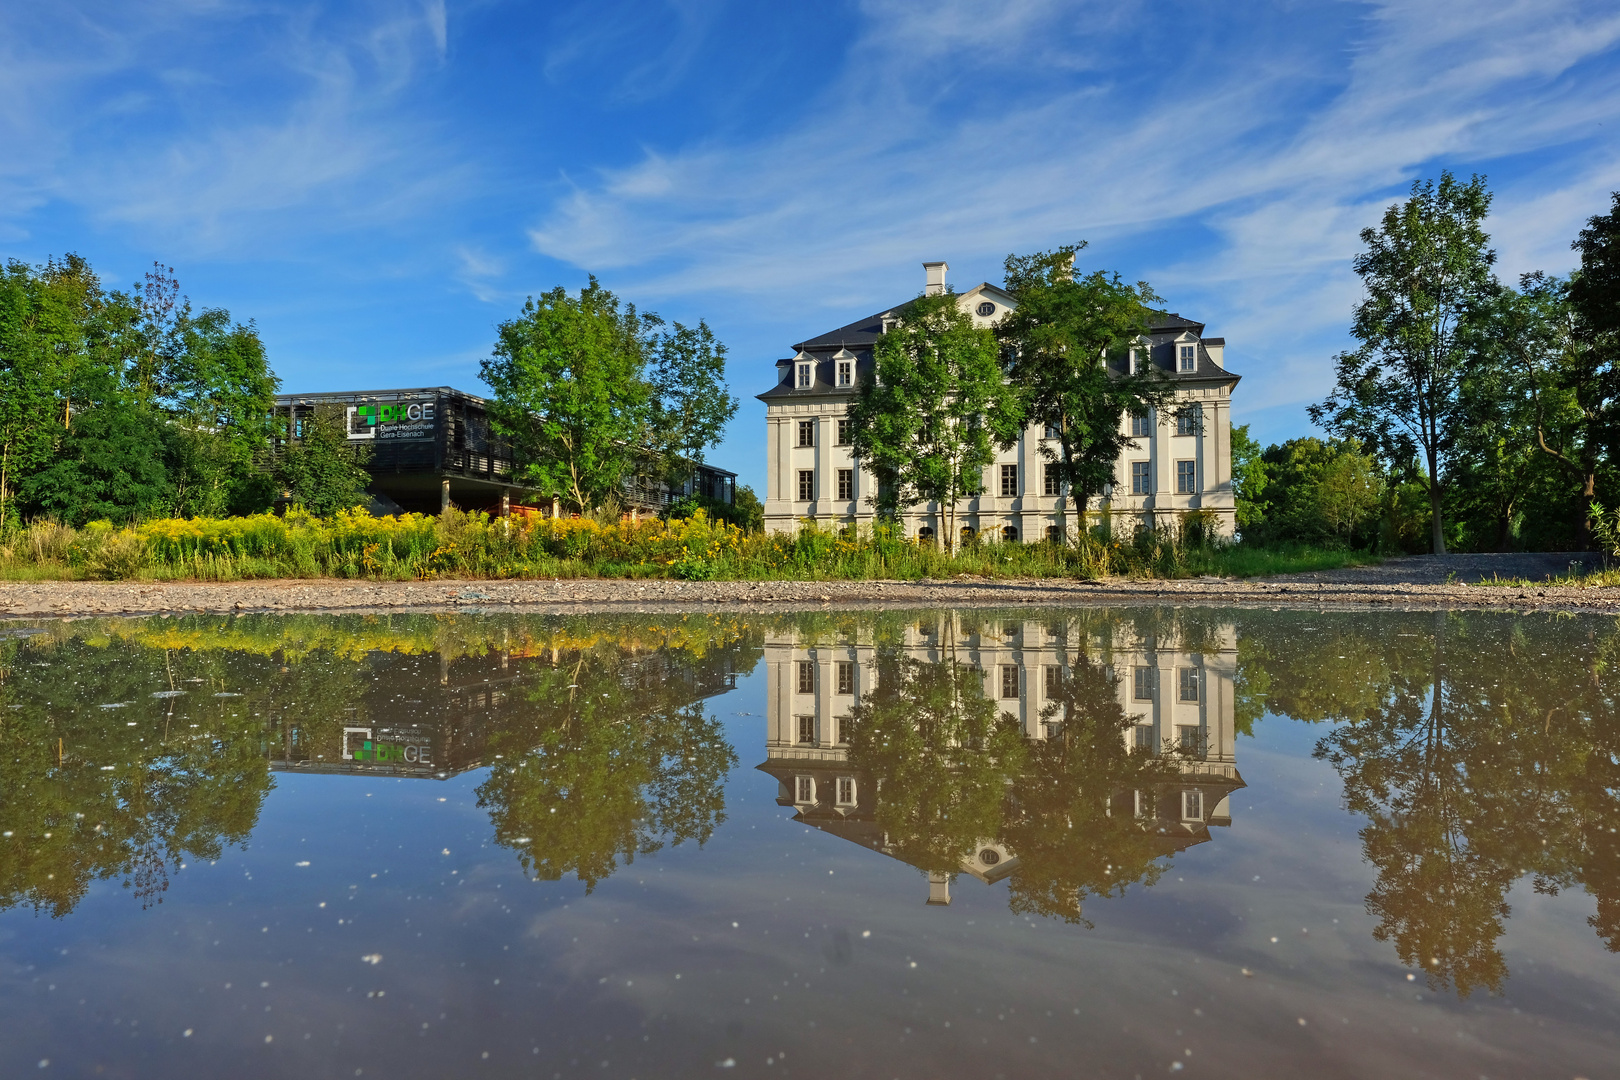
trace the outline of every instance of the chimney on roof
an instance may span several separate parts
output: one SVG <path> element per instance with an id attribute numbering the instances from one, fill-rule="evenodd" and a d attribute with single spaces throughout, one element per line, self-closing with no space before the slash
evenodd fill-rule
<path id="1" fill-rule="evenodd" d="M 942 262 L 925 262 L 925 295 L 932 296 L 941 295 L 946 292 L 946 274 L 948 270 L 948 263 Z"/>

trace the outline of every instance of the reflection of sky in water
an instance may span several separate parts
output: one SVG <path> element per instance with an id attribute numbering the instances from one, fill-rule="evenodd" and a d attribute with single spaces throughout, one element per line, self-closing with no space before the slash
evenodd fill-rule
<path id="1" fill-rule="evenodd" d="M 94 882 L 71 912 L 56 920 L 23 904 L 0 914 L 0 1075 L 261 1076 L 638 1076 L 838 1073 L 851 1076 L 1154 1075 L 1180 1065 L 1187 1075 L 1601 1075 L 1619 1055 L 1620 962 L 1587 924 L 1595 903 L 1579 884 L 1542 896 L 1522 877 L 1512 887 L 1499 946 L 1509 973 L 1500 996 L 1434 991 L 1381 940 L 1364 901 L 1378 876 L 1363 854 L 1364 817 L 1346 813 L 1344 778 L 1312 753 L 1329 727 L 1267 714 L 1234 751 L 1245 786 L 1231 795 L 1231 826 L 1175 855 L 1156 884 L 1083 903 L 1092 928 L 1010 912 L 1008 884 L 956 878 L 949 907 L 925 906 L 929 885 L 919 869 L 793 820 L 766 771 L 771 634 L 738 652 L 736 689 L 705 700 L 739 759 L 724 783 L 724 821 L 702 847 L 690 841 L 622 862 L 587 892 L 573 875 L 536 884 L 492 837 L 491 808 L 478 806 L 478 789 L 511 755 L 510 722 L 461 723 L 456 707 L 442 712 L 472 767 L 442 780 L 277 771 L 244 847 L 226 844 L 216 864 L 190 857 L 146 911 L 115 879 Z M 305 733 L 324 721 L 353 727 L 354 690 L 432 714 L 438 675 L 456 702 L 457 685 L 521 687 L 567 666 L 568 650 L 509 648 L 506 668 L 473 646 L 442 667 L 436 654 L 377 657 L 378 640 L 349 656 L 220 660 L 186 696 L 152 701 L 169 677 L 161 644 L 126 645 L 118 671 L 72 670 L 69 648 L 46 654 L 54 707 L 96 714 L 90 723 L 146 732 L 216 691 L 245 693 L 206 707 L 296 714 Z M 1507 623 L 1485 615 L 1457 627 L 1476 652 L 1494 648 Z M 1364 616 L 1343 619 L 1345 635 L 1378 644 L 1382 623 Z M 1595 622 L 1556 637 L 1557 649 L 1574 649 L 1611 628 Z M 5 693 L 15 696 L 34 647 L 10 654 Z M 365 681 L 318 700 L 336 671 L 365 668 Z M 269 693 L 320 657 L 328 678 Z M 695 665 L 678 661 L 637 676 L 666 686 Z M 1240 613 L 1238 635 L 1264 640 L 1267 614 Z M 0 794 L 5 801 L 52 797 L 35 783 Z M 15 849 L 0 848 L 10 890 L 19 882 Z M 1279 623 L 1276 649 L 1311 639 Z M 101 713 L 112 689 L 132 705 Z M 627 722 L 618 701 L 599 723 Z"/>

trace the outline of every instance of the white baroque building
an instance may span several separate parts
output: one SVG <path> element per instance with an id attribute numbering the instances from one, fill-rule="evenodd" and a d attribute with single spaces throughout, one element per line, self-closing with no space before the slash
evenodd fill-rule
<path id="1" fill-rule="evenodd" d="M 1155 754 L 1173 753 L 1178 778 L 1143 790 L 1113 793 L 1111 811 L 1129 815 L 1170 854 L 1211 840 L 1211 828 L 1232 825 L 1231 793 L 1247 786 L 1236 765 L 1236 629 L 1228 622 L 1190 640 L 1179 635 L 1141 636 L 1124 626 L 1089 633 L 1059 617 L 1053 621 L 990 612 L 948 611 L 924 614 L 906 626 L 900 648 L 909 658 L 929 663 L 952 659 L 983 672 L 984 691 L 1032 742 L 1060 736 L 1064 718 L 1060 693 L 1077 651 L 1104 661 L 1114 683 L 1114 695 L 1132 724 L 1120 734 L 1127 747 Z M 764 649 L 766 676 L 766 760 L 757 767 L 779 781 L 777 804 L 794 809 L 794 820 L 889 856 L 900 857 L 875 821 L 876 784 L 850 761 L 846 720 L 865 695 L 876 689 L 877 647 L 867 628 L 839 638 L 805 637 L 793 629 L 767 632 Z M 1019 872 L 1018 853 L 987 837 L 961 863 L 960 872 L 990 884 Z M 928 903 L 949 904 L 949 877 L 931 874 Z"/>
<path id="2" fill-rule="evenodd" d="M 1170 314 L 1156 318 L 1126 363 L 1155 365 L 1175 384 L 1177 408 L 1123 419 L 1133 443 L 1118 461 L 1111 495 L 1091 501 L 1093 515 L 1107 509 L 1118 525 L 1175 526 L 1182 514 L 1195 510 L 1210 511 L 1220 535 L 1234 535 L 1235 511 L 1231 473 L 1230 396 L 1240 378 L 1224 368 L 1224 338 L 1204 337 L 1204 324 Z M 845 417 L 860 380 L 871 375 L 874 344 L 905 305 L 901 304 L 795 345 L 795 356 L 776 361 L 777 383 L 759 397 L 767 406 L 767 496 L 764 521 L 769 531 L 794 531 L 803 519 L 830 526 L 870 523 L 875 516 L 873 479 L 852 456 Z M 958 526 L 986 538 L 1030 541 L 1059 538 L 1074 509 L 1040 452 L 1044 431 L 1033 425 L 984 471 L 984 494 L 958 503 Z M 959 304 L 979 325 L 992 326 L 1017 305 L 1013 296 L 987 281 L 961 294 Z M 938 503 L 910 506 L 902 517 L 907 536 L 935 537 L 943 533 L 945 516 Z M 946 292 L 947 263 L 924 263 L 927 296 Z"/>

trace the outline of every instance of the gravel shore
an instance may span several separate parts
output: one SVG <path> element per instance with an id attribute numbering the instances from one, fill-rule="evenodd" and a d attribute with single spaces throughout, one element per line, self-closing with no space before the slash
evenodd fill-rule
<path id="1" fill-rule="evenodd" d="M 1110 579 L 1096 582 L 959 578 L 945 581 L 791 582 L 694 582 L 617 580 L 376 582 L 343 580 L 288 580 L 223 583 L 102 582 L 0 582 L 0 617 L 264 611 L 344 612 L 398 610 L 520 609 L 538 612 L 623 611 L 675 611 L 721 608 L 740 611 L 820 608 L 1052 605 L 1298 606 L 1348 608 L 1559 610 L 1620 613 L 1620 588 L 1479 585 L 1470 582 L 1510 576 L 1537 580 L 1568 570 L 1572 556 L 1560 555 L 1475 555 L 1394 559 L 1373 567 L 1244 580 L 1209 578 L 1171 581 Z"/>

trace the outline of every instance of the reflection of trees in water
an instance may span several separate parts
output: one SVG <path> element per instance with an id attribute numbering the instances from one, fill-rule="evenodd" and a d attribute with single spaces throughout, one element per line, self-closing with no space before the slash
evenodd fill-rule
<path id="1" fill-rule="evenodd" d="M 956 660 L 952 641 L 943 647 L 953 655 L 939 661 L 920 661 L 889 645 L 876 652 L 877 686 L 856 704 L 846 723 L 850 763 L 873 779 L 877 790 L 875 818 L 896 856 L 928 872 L 955 873 L 977 843 L 998 835 L 1007 780 L 1021 769 L 1025 748 L 1018 730 L 983 693 L 983 672 Z"/>
<path id="2" fill-rule="evenodd" d="M 1180 774 L 1178 758 L 1129 750 L 1123 733 L 1134 722 L 1119 702 L 1116 677 L 1090 651 L 1093 638 L 1107 645 L 1122 628 L 1114 621 L 1087 613 L 1048 623 L 1060 640 L 1061 673 L 1039 718 L 1051 734 L 1043 740 L 1026 740 L 1014 719 L 984 692 L 985 672 L 958 660 L 954 625 L 948 618 L 932 632 L 943 658 L 923 661 L 893 644 L 876 648 L 877 685 L 863 697 L 845 722 L 850 764 L 877 788 L 874 816 L 890 853 L 932 874 L 955 874 L 980 844 L 1001 843 L 1018 859 L 1008 897 L 1012 910 L 1084 922 L 1081 909 L 1087 895 L 1118 895 L 1133 881 L 1152 885 L 1164 868 L 1167 845 L 1149 820 L 1136 818 L 1133 792 L 1174 781 Z M 1177 626 L 1158 626 L 1159 633 L 1178 633 Z"/>
<path id="3" fill-rule="evenodd" d="M 0 831 L 10 834 L 0 841 L 0 909 L 25 904 L 61 917 L 73 909 L 95 879 L 120 879 L 146 907 L 162 901 L 170 873 L 185 859 L 218 859 L 226 844 L 245 842 L 272 782 L 258 746 L 259 732 L 242 701 L 207 696 L 221 682 L 221 659 L 116 644 L 100 647 L 72 639 L 28 647 L 18 642 L 0 642 Z M 152 692 L 180 688 L 191 691 L 182 697 L 153 699 Z M 128 702 L 120 709 L 101 709 L 103 704 Z"/>
<path id="4" fill-rule="evenodd" d="M 560 660 L 557 666 L 538 671 L 524 689 L 527 706 L 500 734 L 492 747 L 502 753 L 478 791 L 479 805 L 489 809 L 497 841 L 517 849 L 525 870 L 542 880 L 556 880 L 572 872 L 591 890 L 623 862 L 690 839 L 703 845 L 724 818 L 723 780 L 738 761 L 716 718 L 706 716 L 689 683 L 669 668 L 683 660 L 673 653 L 637 658 L 601 648 Z"/>
<path id="5" fill-rule="evenodd" d="M 1080 911 L 1086 895 L 1120 895 L 1130 883 L 1153 884 L 1166 867 L 1164 842 L 1135 818 L 1132 793 L 1172 781 L 1179 775 L 1177 759 L 1128 750 L 1123 732 L 1134 723 L 1118 700 L 1115 677 L 1082 651 L 1068 657 L 1061 679 L 1040 717 L 1053 731 L 1049 738 L 1029 744 L 1025 767 L 1010 788 L 1000 837 L 1019 857 L 1019 871 L 1010 882 L 1011 910 L 1060 917 L 1069 922 L 1086 922 Z"/>
<path id="6" fill-rule="evenodd" d="M 1301 719 L 1339 722 L 1318 744 L 1317 756 L 1331 763 L 1343 777 L 1348 808 L 1368 819 L 1360 838 L 1378 877 L 1366 905 L 1379 920 L 1374 936 L 1392 942 L 1401 961 L 1426 970 L 1431 987 L 1499 991 L 1508 972 L 1497 942 L 1511 913 L 1506 897 L 1514 883 L 1528 874 L 1538 892 L 1553 893 L 1581 883 L 1597 898 L 1598 913 L 1591 922 L 1613 950 L 1620 879 L 1617 855 L 1616 749 L 1620 749 L 1620 725 L 1615 708 L 1617 639 L 1611 627 L 1601 639 L 1586 620 L 1510 621 L 1499 616 L 1446 614 L 1378 619 L 1290 613 L 1244 627 L 1249 646 L 1243 660 L 1263 670 L 1271 711 Z M 1301 632 L 1305 617 L 1318 626 L 1313 633 Z"/>
<path id="7" fill-rule="evenodd" d="M 435 651 L 443 662 L 502 654 L 537 679 L 522 707 L 508 709 L 488 735 L 491 754 L 504 753 L 481 792 L 503 840 L 529 835 L 538 873 L 561 866 L 593 884 L 623 857 L 687 839 L 704 842 L 723 818 L 722 781 L 736 757 L 695 703 L 718 687 L 716 676 L 752 665 L 758 634 L 732 618 L 709 617 L 565 619 L 410 615 L 365 617 L 265 616 L 83 621 L 52 624 L 34 638 L 0 637 L 0 833 L 0 910 L 23 903 L 59 916 L 71 911 L 96 879 L 119 879 L 145 905 L 160 903 L 181 860 L 220 858 L 226 844 L 245 844 L 273 782 L 266 763 L 294 740 L 331 751 L 372 696 L 388 706 L 407 679 L 418 699 L 438 689 L 441 672 L 424 675 Z"/>

